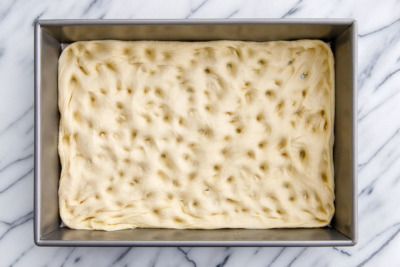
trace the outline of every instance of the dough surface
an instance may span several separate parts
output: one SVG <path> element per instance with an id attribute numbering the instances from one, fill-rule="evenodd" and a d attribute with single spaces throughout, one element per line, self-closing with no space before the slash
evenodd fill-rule
<path id="1" fill-rule="evenodd" d="M 62 167 L 59 190 L 59 204 L 62 221 L 70 228 L 112 230 L 141 227 L 160 228 L 261 228 L 320 227 L 328 225 L 334 213 L 334 190 L 332 150 L 333 145 L 334 91 L 333 55 L 328 45 L 319 40 L 301 40 L 258 43 L 235 41 L 194 42 L 118 41 L 90 41 L 72 43 L 62 53 L 59 60 L 59 107 L 60 111 L 59 152 Z"/>

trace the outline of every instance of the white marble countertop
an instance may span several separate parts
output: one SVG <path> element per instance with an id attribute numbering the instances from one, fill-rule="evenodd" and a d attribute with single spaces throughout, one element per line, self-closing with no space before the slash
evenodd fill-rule
<path id="1" fill-rule="evenodd" d="M 400 148 L 400 1 L 391 0 L 385 1 L 368 0 L 336 1 L 294 0 L 286 1 L 234 0 L 172 0 L 106 1 L 102 0 L 40 1 L 2 0 L 0 6 L 0 130 L 0 266 L 100 266 L 104 265 L 141 266 L 282 266 L 290 265 L 301 266 L 400 266 Z M 33 23 L 35 19 L 71 18 L 231 18 L 354 18 L 358 20 L 359 32 L 358 138 L 359 202 L 359 243 L 353 247 L 297 248 L 75 248 L 52 248 L 36 247 L 33 242 L 33 86 Z"/>

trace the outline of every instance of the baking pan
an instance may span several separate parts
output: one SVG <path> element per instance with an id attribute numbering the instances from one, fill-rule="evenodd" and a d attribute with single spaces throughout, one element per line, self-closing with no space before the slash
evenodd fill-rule
<path id="1" fill-rule="evenodd" d="M 297 19 L 293 20 L 271 19 L 244 19 L 242 20 L 38 20 L 35 24 L 35 101 L 34 214 L 34 242 L 40 246 L 342 246 L 351 246 L 357 243 L 357 158 L 356 120 L 357 24 L 353 19 Z M 100 231 L 74 230 L 62 227 L 58 207 L 58 187 L 60 168 L 57 146 L 59 120 L 57 86 L 57 79 L 58 60 L 64 44 L 85 40 L 104 40 L 104 39 L 127 40 L 169 40 L 192 41 L 227 40 L 262 41 L 308 39 L 320 39 L 331 44 L 335 59 L 335 137 L 334 154 L 336 211 L 330 227 L 305 229 L 275 229 L 261 230 L 239 229 L 196 230 L 152 229 L 135 229 L 110 232 Z"/>

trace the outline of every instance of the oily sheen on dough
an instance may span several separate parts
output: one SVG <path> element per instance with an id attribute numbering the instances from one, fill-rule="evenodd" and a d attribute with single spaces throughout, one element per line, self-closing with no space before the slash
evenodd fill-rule
<path id="1" fill-rule="evenodd" d="M 59 204 L 62 221 L 70 228 L 113 230 L 141 227 L 162 228 L 261 228 L 320 227 L 328 225 L 334 213 L 334 190 L 332 152 L 333 142 L 334 90 L 333 55 L 328 45 L 318 40 L 268 42 L 216 41 L 211 42 L 103 41 L 76 42 L 66 47 L 59 60 L 59 107 L 61 115 L 59 138 L 59 151 L 62 167 L 59 190 Z"/>

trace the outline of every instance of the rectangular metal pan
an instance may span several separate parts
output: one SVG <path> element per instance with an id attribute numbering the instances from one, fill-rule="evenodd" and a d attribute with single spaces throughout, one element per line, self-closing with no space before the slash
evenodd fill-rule
<path id="1" fill-rule="evenodd" d="M 293 20 L 271 19 L 245 19 L 243 20 L 38 20 L 35 25 L 35 122 L 34 221 L 34 242 L 40 246 L 342 246 L 351 246 L 357 243 L 357 137 L 356 118 L 357 102 L 356 90 L 357 60 L 357 26 L 355 20 L 345 19 L 297 19 Z M 104 39 L 127 40 L 171 40 L 192 41 L 225 40 L 262 41 L 308 39 L 319 39 L 330 43 L 335 57 L 335 140 L 334 151 L 336 211 L 330 227 L 311 229 L 280 229 L 258 230 L 234 229 L 206 230 L 138 229 L 111 232 L 74 230 L 62 227 L 58 207 L 58 184 L 60 173 L 60 166 L 57 148 L 57 143 L 59 120 L 57 86 L 57 74 L 58 60 L 63 44 L 84 40 L 104 40 Z"/>

